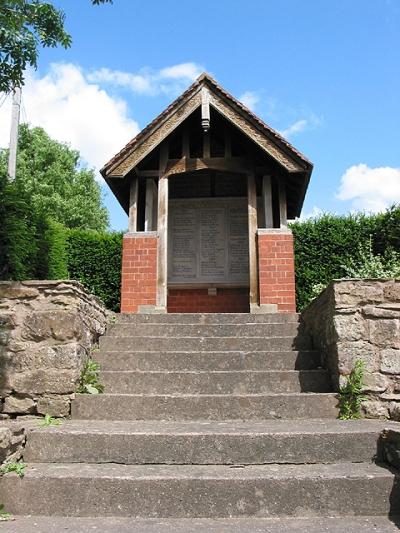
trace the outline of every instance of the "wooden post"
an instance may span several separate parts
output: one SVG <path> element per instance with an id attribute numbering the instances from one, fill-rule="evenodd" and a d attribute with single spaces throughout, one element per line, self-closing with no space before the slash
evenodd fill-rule
<path id="1" fill-rule="evenodd" d="M 166 144 L 161 147 L 160 154 L 159 179 L 158 186 L 158 218 L 157 222 L 158 230 L 157 270 L 157 307 L 166 311 L 167 305 L 167 264 L 168 252 L 167 248 L 168 238 L 168 179 L 164 174 L 167 162 L 168 152 L 168 148 Z"/>
<path id="2" fill-rule="evenodd" d="M 145 231 L 152 231 L 154 226 L 153 227 L 154 213 L 153 209 L 154 203 L 154 193 L 155 185 L 153 179 L 146 179 L 146 187 L 145 210 Z"/>
<path id="3" fill-rule="evenodd" d="M 256 185 L 254 172 L 253 172 L 247 174 L 248 207 L 248 221 L 249 243 L 249 268 L 250 288 L 249 292 L 250 310 L 254 307 L 258 305 L 258 276 L 257 253 L 257 204 Z"/>
<path id="4" fill-rule="evenodd" d="M 129 211 L 128 233 L 137 232 L 137 213 L 138 191 L 138 176 L 133 176 L 131 181 L 130 188 Z"/>
<path id="5" fill-rule="evenodd" d="M 211 155 L 210 146 L 210 132 L 208 131 L 203 133 L 203 155 L 204 159 L 209 159 Z"/>
<path id="6" fill-rule="evenodd" d="M 279 180 L 279 201 L 280 223 L 280 227 L 282 228 L 286 228 L 287 226 L 287 208 L 286 193 L 285 182 L 284 178 L 280 177 Z"/>
<path id="7" fill-rule="evenodd" d="M 265 228 L 273 228 L 273 216 L 272 197 L 271 176 L 267 175 L 263 175 L 262 191 L 263 205 L 264 209 L 265 219 Z"/>

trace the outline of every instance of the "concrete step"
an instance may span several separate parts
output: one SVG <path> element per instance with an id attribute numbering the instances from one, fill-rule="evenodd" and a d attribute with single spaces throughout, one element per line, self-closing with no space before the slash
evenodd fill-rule
<path id="1" fill-rule="evenodd" d="M 397 505 L 400 497 L 400 480 L 393 472 L 374 464 L 349 463 L 322 465 L 254 465 L 239 468 L 222 465 L 201 465 L 179 466 L 175 465 L 59 464 L 30 463 L 23 479 L 14 474 L 4 475 L 0 480 L 0 491 L 5 509 L 14 514 L 21 514 L 79 516 L 124 516 L 161 518 L 226 517 L 255 516 L 259 517 L 286 516 L 385 515 Z"/>
<path id="2" fill-rule="evenodd" d="M 162 371 L 190 371 L 239 370 L 306 370 L 318 368 L 320 364 L 320 357 L 317 351 L 251 351 L 212 352 L 200 351 L 185 352 L 173 351 L 120 352 L 112 350 L 100 350 L 93 353 L 93 358 L 100 363 L 103 370 Z"/>
<path id="3" fill-rule="evenodd" d="M 287 323 L 271 323 L 261 324 L 257 323 L 243 324 L 221 324 L 217 325 L 199 324 L 172 324 L 136 323 L 112 324 L 108 326 L 106 335 L 114 337 L 130 337 L 134 336 L 167 337 L 171 338 L 180 337 L 194 337 L 198 338 L 209 337 L 274 337 L 291 336 L 296 337 L 299 332 L 299 324 L 295 322 Z"/>
<path id="4" fill-rule="evenodd" d="M 194 420 L 203 419 L 212 420 L 247 419 L 279 419 L 336 418 L 338 414 L 336 393 L 293 393 L 292 394 L 194 395 L 152 395 L 116 394 L 84 395 L 77 394 L 72 406 L 72 417 L 76 419 L 137 420 Z"/>
<path id="5" fill-rule="evenodd" d="M 181 372 L 103 371 L 99 380 L 104 384 L 106 393 L 137 394 L 245 394 L 307 392 L 327 392 L 331 390 L 328 371 L 322 370 L 292 371 L 210 371 Z"/>
<path id="6" fill-rule="evenodd" d="M 299 322 L 299 314 L 293 313 L 249 314 L 251 313 L 170 313 L 166 314 L 115 314 L 115 323 L 168 324 L 252 324 L 256 323 L 260 324 L 269 323 L 286 323 Z"/>
<path id="7" fill-rule="evenodd" d="M 268 338 L 260 337 L 182 337 L 132 336 L 120 337 L 100 336 L 99 346 L 101 350 L 128 351 L 190 351 L 284 351 L 310 348 L 309 342 L 303 338 L 296 338 L 292 336 L 272 337 Z"/>
<path id="8" fill-rule="evenodd" d="M 25 462 L 151 464 L 260 464 L 277 463 L 282 464 L 359 462 L 371 462 L 377 453 L 377 443 L 382 430 L 391 424 L 385 421 L 366 420 L 352 421 L 330 420 L 317 420 L 209 421 L 182 422 L 153 420 L 142 421 L 67 420 L 59 426 L 36 429 L 28 433 L 24 456 Z"/>
<path id="9" fill-rule="evenodd" d="M 256 533 L 344 533 L 358 533 L 362 532 L 375 533 L 398 533 L 400 526 L 400 517 L 372 516 L 301 517 L 289 518 L 280 517 L 268 518 L 223 518 L 212 519 L 208 518 L 154 519 L 123 517 L 101 517 L 97 518 L 81 517 L 17 516 L 14 521 L 4 522 L 1 527 L 2 533 L 59 533 L 66 530 L 71 533 L 87 533 L 91 532 L 112 533 Z"/>

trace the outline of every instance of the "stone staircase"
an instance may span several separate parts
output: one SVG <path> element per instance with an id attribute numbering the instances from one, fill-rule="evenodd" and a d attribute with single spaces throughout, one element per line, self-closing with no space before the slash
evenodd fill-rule
<path id="1" fill-rule="evenodd" d="M 28 467 L 24 479 L 9 474 L 0 479 L 1 500 L 10 513 L 78 517 L 132 517 L 166 519 L 175 518 L 303 517 L 384 516 L 390 512 L 399 514 L 399 480 L 391 470 L 374 462 L 380 430 L 389 424 L 368 420 L 344 422 L 337 419 L 337 396 L 330 391 L 329 376 L 319 365 L 319 357 L 300 330 L 298 315 L 197 314 L 120 315 L 100 340 L 100 349 L 93 356 L 101 365 L 105 393 L 101 395 L 77 395 L 72 408 L 72 419 L 56 427 L 35 429 L 29 433 L 24 455 Z"/>

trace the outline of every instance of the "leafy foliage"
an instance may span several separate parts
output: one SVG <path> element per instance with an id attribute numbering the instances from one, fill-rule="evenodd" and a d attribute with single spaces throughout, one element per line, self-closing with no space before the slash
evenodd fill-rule
<path id="1" fill-rule="evenodd" d="M 40 426 L 42 427 L 57 426 L 61 424 L 61 422 L 59 419 L 53 418 L 50 414 L 46 413 L 44 419 L 40 422 Z"/>
<path id="2" fill-rule="evenodd" d="M 29 201 L 30 210 L 52 219 L 70 228 L 77 228 L 104 231 L 108 226 L 108 213 L 102 202 L 100 185 L 95 180 L 94 171 L 81 166 L 79 152 L 72 149 L 67 145 L 50 138 L 42 128 L 30 128 L 26 125 L 20 125 L 17 161 L 17 176 L 18 188 Z M 7 163 L 8 151 L 4 150 L 0 155 L 0 168 L 2 173 L 7 172 Z"/>
<path id="3" fill-rule="evenodd" d="M 102 300 L 108 309 L 115 311 L 119 311 L 120 301 L 120 288 L 121 272 L 122 250 L 122 233 L 107 233 L 91 232 L 79 230 L 74 230 L 68 232 L 67 241 L 67 251 L 69 278 L 77 280 L 81 282 L 92 292 Z"/>
<path id="4" fill-rule="evenodd" d="M 0 468 L 0 473 L 5 474 L 12 472 L 15 472 L 20 478 L 24 477 L 25 473 L 26 464 L 21 461 L 15 462 L 16 461 L 11 461 L 6 463 L 1 467 Z"/>
<path id="5" fill-rule="evenodd" d="M 81 374 L 80 383 L 76 392 L 86 394 L 98 394 L 104 392 L 104 386 L 99 382 L 99 378 L 100 364 L 96 362 L 91 359 L 88 359 L 85 364 L 84 368 Z"/>
<path id="6" fill-rule="evenodd" d="M 48 1 L 44 2 L 37 0 L 0 0 L 0 92 L 9 92 L 15 88 L 24 85 L 24 72 L 28 66 L 37 68 L 38 50 L 39 46 L 48 47 L 55 47 L 60 45 L 67 49 L 72 43 L 71 37 L 64 28 L 65 16 L 63 11 L 55 7 Z M 98 5 L 102 3 L 111 3 L 111 0 L 92 0 L 92 5 Z"/>
<path id="7" fill-rule="evenodd" d="M 351 278 L 395 278 L 400 277 L 400 253 L 399 253 L 392 249 L 387 249 L 384 255 L 374 254 L 372 246 L 372 235 L 367 243 L 359 244 L 359 257 L 356 259 L 350 258 L 349 263 L 343 266 L 347 276 Z"/>
<path id="8" fill-rule="evenodd" d="M 354 367 L 349 376 L 345 385 L 339 388 L 339 418 L 343 420 L 354 419 L 359 419 L 361 416 L 361 404 L 364 398 L 362 394 L 365 368 L 365 362 L 361 360 L 357 360 Z"/>

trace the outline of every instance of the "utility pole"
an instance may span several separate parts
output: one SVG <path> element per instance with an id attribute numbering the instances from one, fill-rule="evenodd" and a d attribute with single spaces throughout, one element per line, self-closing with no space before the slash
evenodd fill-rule
<path id="1" fill-rule="evenodd" d="M 11 121 L 10 142 L 9 148 L 8 171 L 8 176 L 11 181 L 15 180 L 16 174 L 16 159 L 17 155 L 18 135 L 20 113 L 21 97 L 21 88 L 16 86 L 13 92 L 12 113 Z"/>

